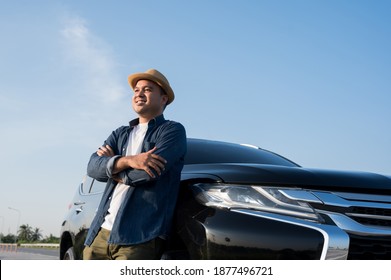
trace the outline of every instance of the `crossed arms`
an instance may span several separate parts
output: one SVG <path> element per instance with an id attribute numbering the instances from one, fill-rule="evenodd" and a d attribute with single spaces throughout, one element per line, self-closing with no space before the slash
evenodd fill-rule
<path id="1" fill-rule="evenodd" d="M 154 153 L 158 147 L 154 147 L 154 148 L 146 152 L 131 156 L 127 156 L 121 157 L 114 162 L 112 174 L 115 175 L 122 171 L 130 168 L 135 169 L 144 170 L 147 174 L 153 178 L 155 178 L 155 174 L 151 171 L 153 170 L 160 176 L 162 172 L 165 168 L 167 161 L 162 157 Z M 98 156 L 105 156 L 112 157 L 116 155 L 113 150 L 109 145 L 105 145 L 100 147 L 97 151 Z M 122 181 L 118 178 L 114 177 L 118 181 Z"/>
<path id="2" fill-rule="evenodd" d="M 183 160 L 187 149 L 186 132 L 182 124 L 170 122 L 165 124 L 163 128 L 158 132 L 154 138 L 150 138 L 148 142 L 144 143 L 145 152 L 136 155 L 128 156 L 122 155 L 125 141 L 122 136 L 128 133 L 126 129 L 120 128 L 113 132 L 101 147 L 97 151 L 92 154 L 87 167 L 87 174 L 96 180 L 105 182 L 110 178 L 128 185 L 136 185 L 150 181 L 157 180 L 164 174 L 170 170 L 175 166 L 175 170 L 178 166 L 183 165 Z"/>

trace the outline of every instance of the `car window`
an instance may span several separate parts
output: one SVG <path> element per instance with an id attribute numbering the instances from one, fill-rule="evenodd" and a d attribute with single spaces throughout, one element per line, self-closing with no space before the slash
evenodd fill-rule
<path id="1" fill-rule="evenodd" d="M 83 181 L 81 186 L 81 190 L 82 194 L 88 194 L 90 191 L 92 184 L 94 180 L 94 179 L 88 176 L 85 176 L 84 180 Z"/>
<path id="2" fill-rule="evenodd" d="M 104 188 L 105 188 L 106 184 L 105 182 L 100 182 L 86 175 L 81 185 L 81 193 L 85 195 L 93 194 L 103 192 Z"/>
<path id="3" fill-rule="evenodd" d="M 90 189 L 90 193 L 92 194 L 94 193 L 98 193 L 103 192 L 106 186 L 106 182 L 102 182 L 95 180 L 94 180 L 92 185 Z"/>

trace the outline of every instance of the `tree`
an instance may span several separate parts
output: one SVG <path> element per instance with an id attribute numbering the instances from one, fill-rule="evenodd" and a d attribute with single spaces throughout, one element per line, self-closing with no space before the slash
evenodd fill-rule
<path id="1" fill-rule="evenodd" d="M 58 237 L 53 236 L 51 233 L 49 237 L 47 236 L 41 241 L 44 243 L 60 243 L 60 238 Z"/>
<path id="2" fill-rule="evenodd" d="M 42 237 L 42 235 L 39 228 L 35 228 L 33 232 L 32 231 L 31 241 L 36 242 L 36 241 L 40 241 Z"/>
<path id="3" fill-rule="evenodd" d="M 21 225 L 18 232 L 18 241 L 21 242 L 28 242 L 32 240 L 33 230 L 32 232 L 32 227 L 27 224 L 25 225 Z"/>
<path id="4" fill-rule="evenodd" d="M 39 243 L 37 242 L 46 243 L 58 243 L 60 242 L 60 238 L 55 236 L 51 234 L 50 235 L 43 238 L 41 231 L 41 229 L 37 228 L 33 229 L 30 225 L 26 224 L 24 224 L 19 227 L 18 234 L 17 236 L 9 234 L 6 237 L 4 234 L 0 234 L 0 242 L 5 243 L 16 243 L 14 242 L 23 243 Z"/>
<path id="5" fill-rule="evenodd" d="M 15 243 L 16 236 L 12 234 L 8 234 L 8 235 L 2 237 L 2 243 Z"/>

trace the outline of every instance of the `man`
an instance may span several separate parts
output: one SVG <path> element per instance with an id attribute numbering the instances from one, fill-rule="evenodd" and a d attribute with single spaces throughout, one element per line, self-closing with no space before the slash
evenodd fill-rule
<path id="1" fill-rule="evenodd" d="M 180 177 L 186 151 L 186 133 L 184 127 L 176 122 L 165 120 L 163 114 L 167 105 L 174 101 L 174 93 L 166 77 L 154 68 L 142 73 L 137 73 L 129 76 L 128 81 L 134 92 L 132 99 L 132 107 L 139 117 L 131 122 L 129 126 L 123 126 L 115 130 L 98 150 L 91 156 L 87 170 L 88 175 L 100 181 L 107 181 L 107 185 L 97 212 L 93 220 L 86 238 L 83 259 L 160 259 L 162 252 L 164 240 L 168 237 L 178 194 Z"/>

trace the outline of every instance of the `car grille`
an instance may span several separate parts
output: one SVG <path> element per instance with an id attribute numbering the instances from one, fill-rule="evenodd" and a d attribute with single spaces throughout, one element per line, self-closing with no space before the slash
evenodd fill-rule
<path id="1" fill-rule="evenodd" d="M 350 235 L 350 241 L 348 259 L 353 260 L 391 260 L 391 238 L 383 238 L 365 237 L 353 235 Z"/>
<path id="2" fill-rule="evenodd" d="M 367 194 L 339 193 L 313 192 L 322 202 L 322 204 L 316 203 L 312 204 L 317 210 L 330 218 L 334 223 L 347 232 L 350 238 L 349 247 L 348 259 L 361 260 L 391 260 L 391 196 L 378 196 Z"/>
<path id="3" fill-rule="evenodd" d="M 361 224 L 373 226 L 391 227 L 391 209 L 374 208 L 362 207 L 352 207 L 349 212 L 345 214 L 349 216 L 356 221 Z"/>

